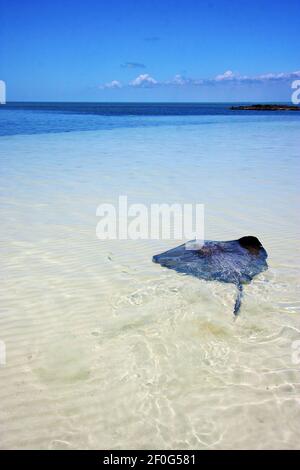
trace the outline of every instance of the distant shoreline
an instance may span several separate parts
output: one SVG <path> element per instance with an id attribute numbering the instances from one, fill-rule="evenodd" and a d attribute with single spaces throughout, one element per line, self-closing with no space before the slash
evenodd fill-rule
<path id="1" fill-rule="evenodd" d="M 245 110 L 264 111 L 299 111 L 300 107 L 294 105 L 270 104 L 256 104 L 254 105 L 247 105 L 231 106 L 230 109 L 233 110 Z"/>

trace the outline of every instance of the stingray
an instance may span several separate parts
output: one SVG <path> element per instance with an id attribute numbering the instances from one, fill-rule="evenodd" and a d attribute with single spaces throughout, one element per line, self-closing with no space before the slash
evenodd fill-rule
<path id="1" fill-rule="evenodd" d="M 246 236 L 237 240 L 227 241 L 207 241 L 200 247 L 192 241 L 179 246 L 157 255 L 153 256 L 153 262 L 157 263 L 164 267 L 174 270 L 179 273 L 192 276 L 209 281 L 217 281 L 234 284 L 237 288 L 237 296 L 234 308 L 234 314 L 237 315 L 240 309 L 243 290 L 243 285 L 250 283 L 255 276 L 269 268 L 266 261 L 268 254 L 258 239 L 253 236 Z"/>

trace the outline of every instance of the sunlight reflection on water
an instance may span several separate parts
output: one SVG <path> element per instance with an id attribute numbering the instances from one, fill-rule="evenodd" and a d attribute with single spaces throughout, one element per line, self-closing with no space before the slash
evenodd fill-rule
<path id="1" fill-rule="evenodd" d="M 299 123 L 295 120 L 238 122 L 227 118 L 212 125 L 145 128 L 7 137 L 0 139 L 2 212 L 2 304 L 0 317 L 1 335 L 7 346 L 7 365 L 0 370 L 4 385 L 1 392 L 1 448 L 272 448 L 296 448 L 299 444 L 299 366 L 291 363 L 292 342 L 300 339 L 299 312 L 299 274 L 298 223 Z M 206 282 L 169 272 L 152 263 L 152 255 L 172 246 L 172 242 L 148 241 L 98 241 L 95 236 L 96 208 L 100 202 L 114 202 L 119 194 L 127 194 L 131 202 L 196 202 L 205 204 L 205 235 L 207 239 L 234 239 L 247 234 L 256 235 L 267 249 L 269 269 L 247 287 L 240 317 L 234 323 L 232 315 L 235 290 L 233 286 Z"/>

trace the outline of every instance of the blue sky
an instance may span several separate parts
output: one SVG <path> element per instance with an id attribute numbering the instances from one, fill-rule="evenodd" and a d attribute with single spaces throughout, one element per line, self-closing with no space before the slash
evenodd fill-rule
<path id="1" fill-rule="evenodd" d="M 300 76 L 299 32 L 300 28 L 299 0 L 278 1 L 262 0 L 245 1 L 241 0 L 80 0 L 53 0 L 44 2 L 35 0 L 0 0 L 0 79 L 6 80 L 8 100 L 107 101 L 175 101 L 290 100 L 291 82 Z"/>

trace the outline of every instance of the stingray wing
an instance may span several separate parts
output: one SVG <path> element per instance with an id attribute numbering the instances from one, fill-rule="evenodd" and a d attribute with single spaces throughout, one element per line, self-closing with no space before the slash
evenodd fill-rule
<path id="1" fill-rule="evenodd" d="M 199 278 L 207 280 L 217 280 L 221 282 L 233 283 L 238 285 L 246 282 L 250 282 L 254 276 L 267 268 L 266 260 L 267 254 L 263 248 L 255 252 L 252 252 L 240 245 L 238 240 L 222 242 L 206 241 L 200 250 L 191 250 L 186 248 L 191 242 L 179 246 L 153 257 L 153 261 L 163 266 L 181 273 L 192 275 Z"/>

